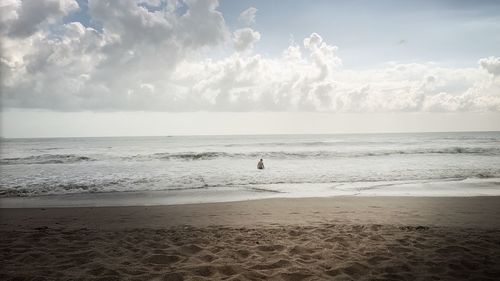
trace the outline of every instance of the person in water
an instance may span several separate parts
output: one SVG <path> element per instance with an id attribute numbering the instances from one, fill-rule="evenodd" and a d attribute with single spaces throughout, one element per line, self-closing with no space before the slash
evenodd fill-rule
<path id="1" fill-rule="evenodd" d="M 264 166 L 263 159 L 260 159 L 260 160 L 257 165 L 257 169 L 264 169 L 265 167 Z"/>

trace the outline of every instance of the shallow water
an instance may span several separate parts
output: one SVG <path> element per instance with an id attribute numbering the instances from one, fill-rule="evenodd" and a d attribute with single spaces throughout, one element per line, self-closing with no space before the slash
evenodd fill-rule
<path id="1" fill-rule="evenodd" d="M 434 195 L 445 196 L 500 195 L 500 132 L 468 133 L 371 134 L 345 135 L 275 135 L 253 136 L 202 136 L 90 138 L 24 139 L 2 139 L 0 193 L 2 197 L 30 197 L 37 196 L 87 193 L 164 191 L 173 196 L 180 192 L 186 196 L 202 197 L 211 193 L 215 199 L 229 193 L 238 199 L 282 196 L 287 197 L 345 195 Z M 266 170 L 257 170 L 256 165 L 260 158 L 264 159 Z"/>

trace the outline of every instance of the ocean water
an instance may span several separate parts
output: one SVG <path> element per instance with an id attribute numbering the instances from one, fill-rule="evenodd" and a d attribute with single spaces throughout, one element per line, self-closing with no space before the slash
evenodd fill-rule
<path id="1" fill-rule="evenodd" d="M 453 196 L 500 195 L 500 132 L 436 133 L 323 135 L 200 136 L 24 139 L 1 139 L 1 166 L 0 197 L 37 197 L 49 195 L 82 194 L 114 194 L 126 192 L 151 192 L 162 191 L 163 196 L 198 198 L 187 202 L 218 201 L 218 197 L 228 200 L 236 198 L 240 200 L 256 198 L 349 195 L 436 195 Z M 256 170 L 257 160 L 264 158 L 266 169 Z"/>

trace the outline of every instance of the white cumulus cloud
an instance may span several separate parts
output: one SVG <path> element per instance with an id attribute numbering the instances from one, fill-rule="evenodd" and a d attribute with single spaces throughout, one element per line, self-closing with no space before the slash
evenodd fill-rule
<path id="1" fill-rule="evenodd" d="M 31 35 L 40 29 L 46 28 L 47 25 L 57 23 L 61 18 L 78 9 L 79 7 L 76 1 L 72 0 L 3 0 L 0 8 L 0 12 L 2 23 L 0 30 L 3 35 L 6 34 L 11 37 L 19 37 L 23 38 Z"/>
<path id="2" fill-rule="evenodd" d="M 261 34 L 257 31 L 252 30 L 254 29 L 248 28 L 242 28 L 244 29 L 239 29 L 234 32 L 234 38 L 233 40 L 235 49 L 238 51 L 243 51 L 247 49 L 252 48 L 254 43 L 260 40 Z"/>
<path id="3" fill-rule="evenodd" d="M 500 75 L 500 57 L 487 57 L 489 58 L 484 58 L 479 60 L 479 64 L 490 73 L 496 76 L 496 75 Z"/>
<path id="4" fill-rule="evenodd" d="M 125 0 L 89 0 L 89 18 L 100 27 L 94 28 L 79 22 L 67 22 L 68 15 L 79 9 L 77 2 L 60 0 L 20 1 L 5 0 L 0 7 L 2 47 L 0 62 L 2 105 L 9 108 L 34 108 L 67 111 L 91 110 L 96 111 L 133 110 L 172 111 L 285 111 L 364 112 L 413 112 L 432 111 L 447 112 L 470 111 L 500 111 L 500 57 L 481 58 L 477 67 L 463 68 L 447 68 L 434 63 L 388 63 L 376 68 L 360 70 L 345 69 L 338 54 L 338 47 L 314 32 L 301 43 L 285 46 L 281 56 L 269 57 L 249 50 L 262 37 L 260 32 L 248 27 L 236 30 L 231 34 L 215 0 L 191 0 L 166 2 Z M 205 56 L 214 48 L 226 48 L 228 55 L 216 59 Z M 254 19 L 256 9 L 250 13 Z M 153 10 L 147 5 L 156 5 Z"/>

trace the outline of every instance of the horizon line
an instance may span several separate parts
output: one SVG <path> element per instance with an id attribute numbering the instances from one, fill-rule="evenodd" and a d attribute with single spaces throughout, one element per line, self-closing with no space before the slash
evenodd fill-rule
<path id="1" fill-rule="evenodd" d="M 465 130 L 463 131 L 412 131 L 390 132 L 375 132 L 331 133 L 284 133 L 250 134 L 184 134 L 161 135 L 120 135 L 98 136 L 56 136 L 28 137 L 8 137 L 0 136 L 0 140 L 9 139 L 53 139 L 76 138 L 130 138 L 153 137 L 211 137 L 234 136 L 282 136 L 305 135 L 317 136 L 322 135 L 365 135 L 388 134 L 417 134 L 450 133 L 491 133 L 500 132 L 500 130 L 489 130 L 485 131 L 481 130 Z"/>

